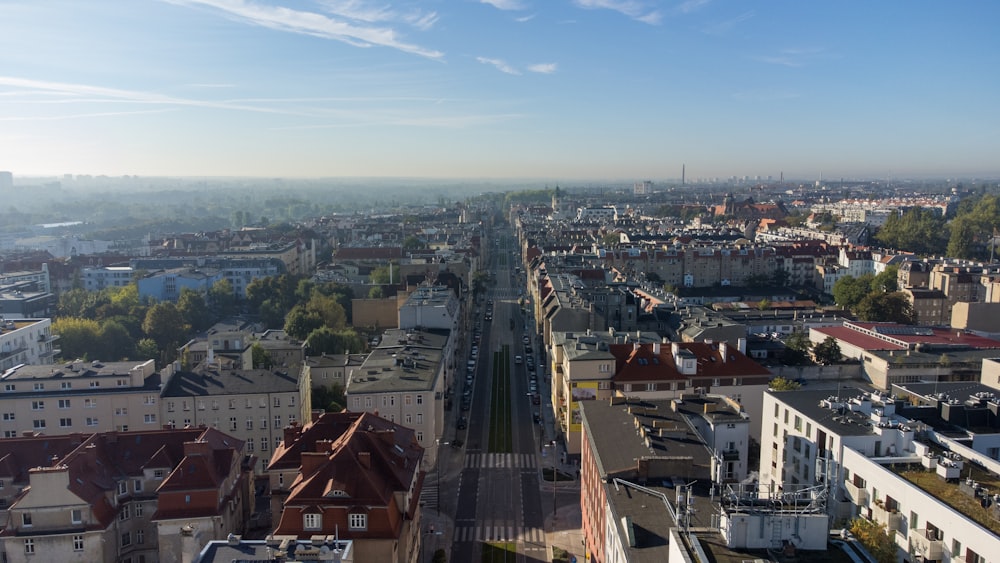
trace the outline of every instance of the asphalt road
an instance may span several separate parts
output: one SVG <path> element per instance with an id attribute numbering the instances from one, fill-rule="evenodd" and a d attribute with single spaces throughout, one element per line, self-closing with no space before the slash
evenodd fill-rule
<path id="1" fill-rule="evenodd" d="M 487 323 L 481 313 L 474 322 L 482 324 L 482 336 L 472 392 L 471 409 L 463 413 L 468 420 L 463 466 L 457 483 L 442 483 L 440 487 L 458 491 L 451 553 L 448 560 L 454 562 L 477 562 L 482 560 L 483 545 L 487 542 L 515 543 L 517 553 L 508 559 L 513 563 L 545 562 L 546 549 L 538 457 L 541 427 L 532 420 L 539 407 L 531 404 L 526 364 L 515 364 L 515 356 L 525 356 L 524 346 L 525 322 L 518 301 L 522 290 L 515 286 L 514 266 L 519 265 L 510 257 L 517 252 L 516 241 L 508 230 L 501 230 L 490 269 L 496 276 L 496 283 L 488 291 L 479 312 L 486 313 L 486 300 L 493 300 L 493 319 Z M 490 424 L 511 429 L 498 435 L 503 439 L 490 442 Z M 491 409 L 496 409 L 496 416 L 491 416 Z"/>

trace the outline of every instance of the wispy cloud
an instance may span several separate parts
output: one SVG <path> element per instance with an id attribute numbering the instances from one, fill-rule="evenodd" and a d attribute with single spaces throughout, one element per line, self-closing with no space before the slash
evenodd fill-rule
<path id="1" fill-rule="evenodd" d="M 298 10 L 281 6 L 274 6 L 257 3 L 247 0 L 162 0 L 175 5 L 204 7 L 215 10 L 236 21 L 279 31 L 307 35 L 340 41 L 358 47 L 382 46 L 433 59 L 439 59 L 445 56 L 442 52 L 402 41 L 397 31 L 389 27 L 378 27 L 371 24 L 389 21 L 400 21 L 400 16 L 388 9 L 370 8 L 365 3 L 352 1 L 339 2 L 329 1 L 323 5 L 328 13 L 353 22 L 342 21 L 321 13 Z M 437 16 L 432 13 L 405 16 L 401 20 L 425 30 L 436 22 Z"/>
<path id="2" fill-rule="evenodd" d="M 524 16 L 515 18 L 515 21 L 522 23 L 527 22 L 535 18 L 537 14 L 531 14 Z"/>
<path id="3" fill-rule="evenodd" d="M 685 14 L 694 12 L 709 4 L 711 0 L 686 0 L 679 5 L 677 9 L 680 12 Z"/>
<path id="4" fill-rule="evenodd" d="M 584 9 L 606 9 L 618 12 L 636 20 L 645 23 L 654 25 L 660 23 L 662 16 L 660 13 L 645 2 L 637 0 L 573 0 L 573 3 L 577 6 Z"/>
<path id="5" fill-rule="evenodd" d="M 765 63 L 795 68 L 804 66 L 822 56 L 824 52 L 822 49 L 812 48 L 790 48 L 781 50 L 779 53 L 772 55 L 763 55 L 751 57 L 754 60 Z"/>
<path id="6" fill-rule="evenodd" d="M 525 9 L 524 1 L 520 0 L 480 0 L 482 4 L 487 4 L 501 10 L 520 10 Z"/>
<path id="7" fill-rule="evenodd" d="M 755 11 L 748 11 L 728 19 L 709 24 L 701 28 L 702 33 L 719 36 L 727 34 L 739 24 L 755 16 Z"/>
<path id="8" fill-rule="evenodd" d="M 546 74 L 551 74 L 557 71 L 557 63 L 539 63 L 537 64 L 530 65 L 526 68 L 531 72 Z"/>
<path id="9" fill-rule="evenodd" d="M 502 72 L 513 75 L 520 75 L 521 73 L 516 69 L 512 67 L 504 61 L 500 59 L 489 58 L 485 57 L 477 57 L 476 60 L 481 63 L 491 65 L 493 66 Z"/>
<path id="10" fill-rule="evenodd" d="M 43 81 L 7 76 L 0 76 L 0 86 L 12 87 L 24 95 L 33 96 L 25 101 L 41 103 L 106 103 L 111 102 L 183 107 L 197 107 L 265 113 L 277 113 L 295 115 L 302 113 L 296 111 L 276 109 L 227 101 L 212 101 L 178 97 L 151 92 L 102 87 L 83 84 Z"/>

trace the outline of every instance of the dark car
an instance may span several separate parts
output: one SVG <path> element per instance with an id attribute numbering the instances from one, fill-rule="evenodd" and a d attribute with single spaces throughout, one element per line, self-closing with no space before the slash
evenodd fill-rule
<path id="1" fill-rule="evenodd" d="M 460 417 L 457 422 L 457 428 L 459 429 L 463 429 L 467 428 L 467 419 L 464 417 Z"/>
<path id="2" fill-rule="evenodd" d="M 534 413 L 533 418 L 534 423 L 539 424 L 541 424 L 541 418 L 539 414 L 540 413 Z"/>
<path id="3" fill-rule="evenodd" d="M 532 399 L 532 404 L 535 405 L 539 405 L 540 403 L 540 396 L 536 394 L 533 394 Z"/>

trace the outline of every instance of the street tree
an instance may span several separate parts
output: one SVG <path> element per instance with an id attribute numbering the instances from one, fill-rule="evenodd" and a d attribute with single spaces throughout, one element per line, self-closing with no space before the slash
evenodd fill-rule
<path id="1" fill-rule="evenodd" d="M 840 362 L 842 358 L 842 353 L 839 345 L 834 337 L 828 335 L 824 340 L 813 347 L 813 355 L 817 363 L 824 365 L 834 364 Z"/>

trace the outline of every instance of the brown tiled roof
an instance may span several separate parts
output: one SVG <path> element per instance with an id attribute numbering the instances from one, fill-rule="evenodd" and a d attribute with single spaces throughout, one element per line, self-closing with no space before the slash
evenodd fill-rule
<path id="1" fill-rule="evenodd" d="M 727 357 L 723 358 L 718 344 L 696 343 L 677 343 L 680 348 L 692 353 L 697 359 L 697 372 L 692 375 L 681 374 L 676 367 L 673 356 L 671 343 L 660 344 L 660 355 L 654 355 L 652 343 L 632 344 L 612 344 L 608 349 L 616 358 L 616 373 L 613 380 L 617 383 L 651 381 L 685 380 L 690 377 L 728 377 L 769 376 L 770 371 L 731 346 L 727 346 Z"/>

